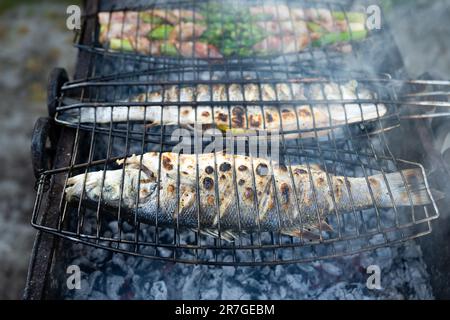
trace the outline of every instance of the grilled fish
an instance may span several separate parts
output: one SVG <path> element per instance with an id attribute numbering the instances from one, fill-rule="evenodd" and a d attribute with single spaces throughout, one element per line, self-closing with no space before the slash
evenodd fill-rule
<path id="1" fill-rule="evenodd" d="M 67 202 L 78 201 L 83 195 L 83 201 L 99 201 L 112 208 L 122 207 L 132 214 L 136 214 L 139 221 L 165 226 L 177 225 L 186 228 L 192 228 L 215 236 L 221 229 L 221 237 L 232 240 L 234 234 L 241 232 L 264 231 L 279 231 L 283 234 L 309 238 L 316 236 L 320 232 L 331 228 L 326 222 L 326 217 L 336 212 L 340 214 L 373 207 L 374 203 L 380 208 L 426 205 L 432 201 L 427 190 L 424 177 L 419 169 L 409 169 L 393 173 L 372 175 L 367 178 L 361 177 L 348 177 L 331 175 L 322 170 L 304 165 L 295 165 L 287 166 L 275 164 L 265 159 L 220 153 L 197 155 L 178 155 L 174 153 L 161 153 L 152 152 L 134 156 L 117 161 L 118 165 L 123 165 L 124 169 L 91 172 L 74 176 L 68 179 L 65 193 Z M 391 199 L 388 190 L 393 194 Z"/>
<path id="2" fill-rule="evenodd" d="M 387 112 L 386 105 L 379 103 L 337 103 L 321 104 L 320 100 L 337 100 L 374 99 L 377 95 L 366 89 L 360 87 L 354 80 L 344 84 L 339 84 L 332 82 L 321 84 L 312 84 L 306 89 L 304 84 L 299 83 L 257 84 L 252 83 L 227 85 L 221 84 L 206 85 L 202 84 L 192 87 L 182 87 L 171 85 L 160 91 L 155 91 L 132 98 L 132 102 L 164 103 L 164 106 L 145 106 L 83 107 L 79 109 L 72 109 L 64 111 L 58 118 L 63 121 L 73 123 L 102 123 L 132 121 L 140 121 L 157 125 L 175 125 L 188 126 L 199 125 L 214 126 L 223 131 L 231 130 L 235 135 L 244 134 L 249 131 L 285 132 L 294 131 L 306 131 L 314 129 L 320 129 L 373 120 L 384 116 Z M 214 106 L 207 105 L 191 106 L 183 106 L 183 102 L 209 102 L 207 101 L 219 102 Z M 271 102 L 271 105 L 258 105 L 257 101 Z M 305 94 L 317 103 L 308 104 Z M 282 100 L 289 104 L 276 103 Z M 180 105 L 167 105 L 172 102 Z M 244 107 L 242 101 L 249 103 Z M 233 101 L 242 102 L 233 105 Z"/>

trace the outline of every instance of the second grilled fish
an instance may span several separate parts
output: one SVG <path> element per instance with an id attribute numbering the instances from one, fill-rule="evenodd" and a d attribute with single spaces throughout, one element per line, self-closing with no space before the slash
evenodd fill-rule
<path id="1" fill-rule="evenodd" d="M 309 237 L 317 236 L 318 230 L 325 230 L 330 228 L 325 222 L 328 215 L 356 211 L 376 206 L 384 208 L 425 205 L 431 202 L 422 173 L 419 169 L 410 169 L 392 173 L 374 175 L 367 177 L 348 177 L 330 175 L 323 171 L 302 165 L 282 166 L 272 165 L 268 160 L 237 155 L 219 154 L 206 154 L 198 156 L 198 162 L 196 155 L 178 155 L 174 153 L 157 153 L 153 152 L 138 156 L 133 156 L 117 162 L 124 165 L 125 169 L 91 172 L 69 178 L 65 192 L 67 201 L 75 201 L 83 197 L 83 201 L 99 201 L 113 208 L 120 206 L 137 215 L 138 220 L 162 226 L 178 225 L 185 228 L 195 228 L 216 235 L 220 228 L 222 237 L 231 239 L 236 232 L 269 231 L 279 231 L 284 234 L 300 237 Z"/>
<path id="2" fill-rule="evenodd" d="M 127 107 L 121 106 L 107 107 L 99 106 L 65 110 L 58 116 L 59 120 L 72 123 L 107 123 L 111 122 L 140 121 L 157 125 L 177 125 L 186 126 L 201 125 L 214 126 L 222 131 L 231 130 L 233 134 L 245 134 L 249 131 L 287 132 L 320 129 L 372 120 L 382 117 L 388 112 L 385 105 L 381 103 L 321 103 L 321 100 L 347 100 L 366 99 L 370 100 L 376 98 L 376 94 L 364 88 L 360 87 L 356 81 L 351 81 L 345 84 L 329 83 L 308 85 L 307 91 L 304 84 L 297 83 L 259 84 L 250 83 L 244 84 L 216 84 L 210 85 L 202 84 L 192 87 L 167 86 L 163 91 L 156 91 L 134 97 L 131 101 L 154 103 L 164 103 L 164 106 L 135 106 Z M 187 105 L 183 106 L 183 102 L 204 102 L 198 106 Z M 269 105 L 259 105 L 257 101 L 268 102 Z M 307 103 L 307 100 L 316 100 L 315 103 Z M 181 105 L 168 105 L 173 102 Z M 241 101 L 249 102 L 245 106 Z M 285 104 L 276 102 L 285 100 Z M 204 105 L 211 100 L 211 105 Z M 234 101 L 239 102 L 234 105 Z"/>

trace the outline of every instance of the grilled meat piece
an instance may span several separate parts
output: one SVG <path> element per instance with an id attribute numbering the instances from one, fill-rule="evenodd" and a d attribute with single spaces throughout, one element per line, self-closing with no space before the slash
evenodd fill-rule
<path id="1" fill-rule="evenodd" d="M 98 14 L 100 29 L 99 41 L 113 50 L 135 50 L 140 53 L 165 56 L 178 55 L 197 58 L 220 58 L 228 56 L 247 57 L 257 55 L 296 53 L 310 46 L 326 46 L 347 43 L 351 40 L 360 40 L 366 38 L 365 21 L 365 13 L 332 11 L 324 8 L 309 8 L 305 9 L 280 5 L 253 6 L 240 8 L 216 6 L 199 7 L 199 11 L 175 9 L 156 9 L 141 11 L 130 11 L 102 12 Z M 131 38 L 145 38 L 154 43 L 151 51 L 147 46 L 129 45 L 128 42 L 143 42 Z M 164 50 L 167 45 L 171 47 L 176 46 L 177 50 Z M 206 48 L 214 52 L 208 56 Z"/>

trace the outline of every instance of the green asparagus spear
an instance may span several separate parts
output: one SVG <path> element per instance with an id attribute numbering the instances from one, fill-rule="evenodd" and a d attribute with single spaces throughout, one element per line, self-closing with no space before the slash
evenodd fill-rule
<path id="1" fill-rule="evenodd" d="M 365 30 L 360 30 L 362 31 L 346 32 L 334 32 L 325 34 L 318 39 L 314 41 L 313 41 L 312 45 L 317 47 L 322 46 L 329 45 L 337 43 L 350 41 L 353 40 L 360 40 L 365 39 L 367 35 L 367 31 Z"/>
<path id="2" fill-rule="evenodd" d="M 324 31 L 323 27 L 318 24 L 314 22 L 307 22 L 307 26 L 310 31 L 318 33 L 323 33 Z"/>
<path id="3" fill-rule="evenodd" d="M 151 24 L 155 26 L 159 25 L 164 23 L 164 19 L 161 18 L 153 15 L 152 14 L 151 12 L 141 12 L 140 14 L 140 18 L 141 22 Z"/>
<path id="4" fill-rule="evenodd" d="M 347 16 L 348 22 L 357 22 L 364 23 L 366 18 L 365 14 L 364 13 L 356 12 L 348 12 L 336 11 L 332 11 L 331 13 L 334 19 L 341 21 L 347 20 L 346 19 Z"/>
<path id="5" fill-rule="evenodd" d="M 178 52 L 176 48 L 173 44 L 169 43 L 162 43 L 160 47 L 160 51 L 162 55 L 171 56 L 175 56 L 179 53 Z"/>
<path id="6" fill-rule="evenodd" d="M 169 36 L 171 32 L 174 28 L 172 25 L 163 24 L 150 31 L 148 34 L 148 38 L 152 39 L 153 40 L 166 40 Z"/>
<path id="7" fill-rule="evenodd" d="M 133 51 L 133 47 L 128 39 L 113 38 L 111 39 L 110 40 L 110 48 L 114 50 L 120 50 L 129 51 Z"/>

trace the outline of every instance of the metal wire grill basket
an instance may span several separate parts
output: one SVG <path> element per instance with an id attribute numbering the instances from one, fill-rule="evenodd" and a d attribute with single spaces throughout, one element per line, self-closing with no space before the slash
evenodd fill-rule
<path id="1" fill-rule="evenodd" d="M 143 154 L 150 151 L 169 152 L 181 141 L 171 141 L 173 129 L 180 128 L 183 108 L 200 109 L 202 103 L 180 99 L 181 88 L 220 85 L 228 89 L 233 85 L 241 89 L 248 84 L 256 84 L 261 92 L 268 85 L 277 93 L 277 84 L 284 84 L 291 89 L 296 86 L 319 88 L 319 98 L 306 94 L 300 99 L 292 97 L 285 100 L 268 101 L 259 99 L 255 101 L 222 99 L 203 101 L 203 105 L 228 110 L 228 116 L 237 105 L 242 107 L 248 120 L 250 106 L 256 105 L 263 115 L 266 109 L 273 107 L 280 112 L 290 106 L 307 105 L 314 119 L 316 107 L 325 112 L 327 122 L 312 121 L 312 127 L 284 130 L 282 121 L 279 132 L 268 135 L 278 138 L 269 142 L 266 156 L 270 158 L 274 150 L 279 151 L 279 161 L 289 169 L 298 164 L 323 170 L 328 176 L 362 177 L 369 181 L 369 177 L 376 174 L 385 175 L 409 168 L 416 168 L 426 177 L 426 171 L 420 164 L 398 159 L 389 146 L 389 139 L 401 129 L 397 109 L 399 103 L 398 88 L 390 78 L 342 78 L 335 72 L 333 77 L 304 77 L 301 73 L 260 71 L 228 68 L 224 70 L 199 67 L 193 70 L 180 69 L 176 72 L 164 73 L 148 71 L 144 73 L 99 77 L 66 83 L 62 88 L 55 119 L 63 125 L 64 130 L 71 130 L 71 150 L 66 150 L 67 165 L 42 172 L 38 184 L 38 193 L 33 218 L 33 225 L 42 230 L 76 241 L 115 251 L 159 259 L 190 263 L 237 265 L 277 264 L 299 262 L 339 256 L 390 245 L 431 232 L 430 221 L 438 217 L 438 211 L 429 187 L 430 204 L 422 206 L 396 206 L 394 202 L 391 209 L 381 208 L 376 203 L 363 210 L 340 211 L 336 209 L 326 218 L 333 231 L 321 230 L 317 239 L 287 236 L 278 231 L 258 231 L 240 234 L 234 241 L 227 241 L 220 236 L 216 238 L 204 235 L 201 226 L 196 230 L 189 230 L 178 225 L 163 225 L 144 223 L 121 207 L 115 209 L 107 208 L 100 198 L 96 203 L 88 205 L 83 201 L 67 202 L 63 194 L 68 178 L 81 173 L 119 168 L 114 161 L 134 154 Z M 176 123 L 147 125 L 147 120 L 129 119 L 130 110 L 143 107 L 163 109 L 168 106 L 177 110 Z M 81 110 L 103 108 L 111 109 L 125 107 L 127 116 L 120 122 L 81 122 Z M 343 123 L 333 123 L 333 113 L 339 108 L 348 111 L 357 109 L 362 114 L 366 105 L 374 105 L 378 111 L 374 117 L 366 120 L 363 116 L 353 123 L 346 116 Z M 42 216 L 48 208 L 43 203 L 46 193 L 45 184 L 50 184 L 54 203 L 58 203 L 56 224 L 49 224 Z M 144 92 L 163 92 L 167 88 L 176 88 L 174 100 L 162 93 L 162 101 L 157 103 L 144 99 L 138 104 L 130 98 Z M 243 154 L 253 160 L 257 157 L 248 146 L 252 134 L 227 137 L 234 142 L 244 140 Z M 356 81 L 354 97 L 345 99 L 342 88 Z M 208 145 L 224 132 L 201 139 L 200 146 Z M 330 99 L 327 87 L 334 84 L 338 96 Z M 370 90 L 370 98 L 359 98 L 358 90 Z M 210 165 L 217 169 L 220 165 L 212 155 Z M 232 166 L 234 184 L 237 185 L 237 168 Z M 63 116 L 67 112 L 78 116 L 69 121 Z M 176 178 L 178 189 L 182 183 L 179 170 Z M 196 155 L 204 149 L 187 148 Z M 253 134 L 260 139 L 262 133 L 257 131 Z M 388 112 L 381 113 L 381 106 L 385 106 Z M 297 124 L 305 120 L 297 117 Z M 250 129 L 250 122 L 246 122 L 246 129 Z M 216 200 L 221 198 L 216 189 Z M 272 149 L 275 140 L 278 148 Z M 202 187 L 197 183 L 196 192 Z M 195 142 L 195 133 L 190 136 Z"/>
<path id="2" fill-rule="evenodd" d="M 89 34 L 80 33 L 76 40 L 76 44 L 79 48 L 112 56 L 121 56 L 126 55 L 148 61 L 174 65 L 187 65 L 209 63 L 237 63 L 247 65 L 267 65 L 293 63 L 308 66 L 319 63 L 331 64 L 336 60 L 339 64 L 344 56 L 366 56 L 365 48 L 371 48 L 370 43 L 382 33 L 380 30 L 368 30 L 365 24 L 366 14 L 362 7 L 352 7 L 350 1 L 219 1 L 181 1 L 101 1 L 98 5 L 98 11 L 85 16 L 84 25 L 91 24 L 96 27 L 89 30 Z M 92 40 L 88 45 L 83 40 L 84 36 Z"/>

